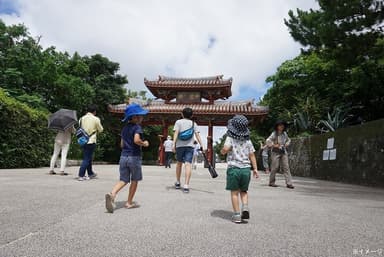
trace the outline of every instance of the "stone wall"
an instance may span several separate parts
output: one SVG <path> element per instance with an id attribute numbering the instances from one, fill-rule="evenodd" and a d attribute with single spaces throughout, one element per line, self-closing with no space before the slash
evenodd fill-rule
<path id="1" fill-rule="evenodd" d="M 361 125 L 340 129 L 335 132 L 326 133 L 305 138 L 293 139 L 292 145 L 289 152 L 290 166 L 293 175 L 318 178 L 323 179 L 368 185 L 384 186 L 384 119 L 382 119 Z M 336 159 L 332 160 L 324 160 L 324 153 L 327 159 L 327 147 L 327 143 L 329 138 L 334 138 L 334 143 L 330 150 L 335 149 Z"/>

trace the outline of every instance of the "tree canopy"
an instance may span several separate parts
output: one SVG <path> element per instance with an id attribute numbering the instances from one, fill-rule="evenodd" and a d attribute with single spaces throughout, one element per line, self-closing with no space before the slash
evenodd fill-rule
<path id="1" fill-rule="evenodd" d="M 100 137 L 97 154 L 97 158 L 107 160 L 116 160 L 119 155 L 118 141 L 121 124 L 119 119 L 108 114 L 107 109 L 107 104 L 121 103 L 126 100 L 127 94 L 125 86 L 128 82 L 126 76 L 119 74 L 119 63 L 114 62 L 99 54 L 88 56 L 82 56 L 76 52 L 72 55 L 66 52 L 57 51 L 54 46 L 44 49 L 40 44 L 40 38 L 33 38 L 24 25 L 12 25 L 8 26 L 0 19 L 0 88 L 9 96 L 28 105 L 29 107 L 46 111 L 53 112 L 61 108 L 65 108 L 77 110 L 79 115 L 83 114 L 89 104 L 93 103 L 98 106 L 98 113 L 107 129 Z M 79 147 L 71 147 L 72 155 L 79 157 Z"/>
<path id="2" fill-rule="evenodd" d="M 261 102 L 271 108 L 270 121 L 281 117 L 292 122 L 300 117 L 311 125 L 296 129 L 299 131 L 318 132 L 317 125 L 321 119 L 326 119 L 328 114 L 334 112 L 336 108 L 350 108 L 350 113 L 354 118 L 349 120 L 356 122 L 364 120 L 368 121 L 384 117 L 384 36 L 383 32 L 384 24 L 384 2 L 377 0 L 318 0 L 320 8 L 316 10 L 303 11 L 299 9 L 289 12 L 289 18 L 284 21 L 293 39 L 303 46 L 301 54 L 294 59 L 286 61 L 278 68 L 276 73 L 266 79 L 272 85 Z"/>

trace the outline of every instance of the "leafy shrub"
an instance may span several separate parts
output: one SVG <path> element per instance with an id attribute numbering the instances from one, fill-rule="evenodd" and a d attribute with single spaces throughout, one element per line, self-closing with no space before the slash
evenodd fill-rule
<path id="1" fill-rule="evenodd" d="M 8 96 L 4 91 L 0 89 L 0 119 L 1 123 L 0 128 L 0 168 L 38 167 L 48 164 L 52 149 L 52 141 L 53 135 L 47 128 L 47 118 L 48 112 L 33 109 L 22 103 Z"/>

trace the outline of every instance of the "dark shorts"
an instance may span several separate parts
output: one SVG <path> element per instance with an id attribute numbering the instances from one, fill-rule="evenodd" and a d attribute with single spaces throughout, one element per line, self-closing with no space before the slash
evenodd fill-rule
<path id="1" fill-rule="evenodd" d="M 119 164 L 120 180 L 126 183 L 130 183 L 131 179 L 133 181 L 138 181 L 142 180 L 142 165 L 141 156 L 122 156 L 121 155 Z"/>
<path id="2" fill-rule="evenodd" d="M 179 162 L 186 163 L 184 162 L 192 163 L 194 148 L 192 147 L 180 147 L 176 148 L 176 157 L 178 162 Z"/>
<path id="3" fill-rule="evenodd" d="M 231 167 L 227 169 L 227 179 L 226 190 L 235 191 L 239 190 L 242 191 L 248 191 L 251 175 L 250 168 L 241 168 Z"/>

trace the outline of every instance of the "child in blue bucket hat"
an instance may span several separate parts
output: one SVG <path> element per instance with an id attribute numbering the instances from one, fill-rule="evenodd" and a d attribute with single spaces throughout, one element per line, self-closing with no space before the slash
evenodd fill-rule
<path id="1" fill-rule="evenodd" d="M 106 208 L 109 213 L 113 213 L 115 208 L 115 199 L 119 191 L 130 182 L 128 198 L 125 207 L 129 209 L 139 207 L 138 203 L 133 201 L 133 199 L 137 189 L 138 182 L 142 180 L 142 147 L 149 147 L 149 142 L 143 139 L 143 131 L 141 125 L 143 117 L 149 112 L 137 104 L 132 104 L 126 107 L 124 119 L 121 121 L 126 123 L 121 133 L 121 146 L 122 150 L 119 165 L 120 179 L 113 188 L 111 192 L 105 195 L 105 199 Z"/>

